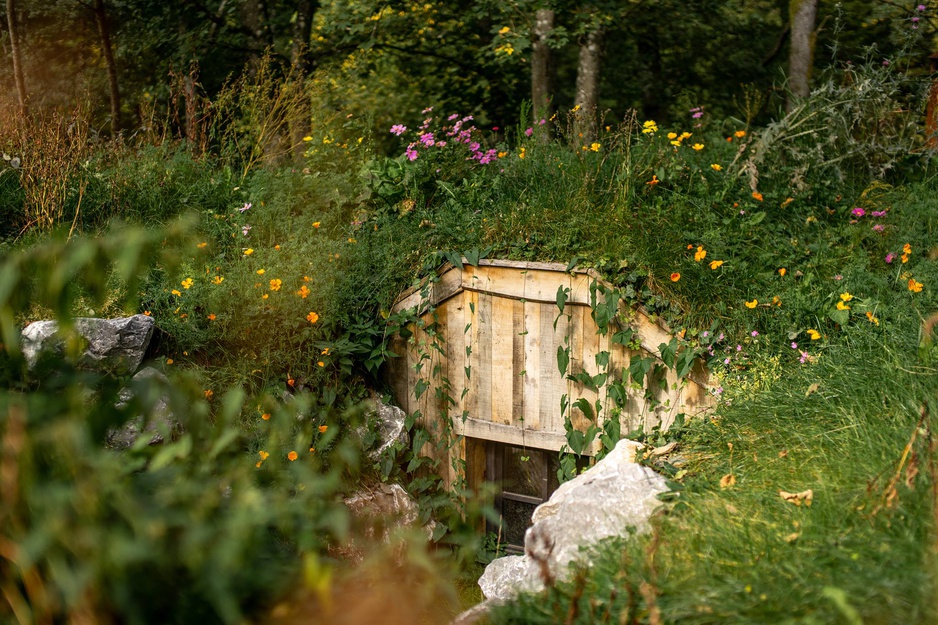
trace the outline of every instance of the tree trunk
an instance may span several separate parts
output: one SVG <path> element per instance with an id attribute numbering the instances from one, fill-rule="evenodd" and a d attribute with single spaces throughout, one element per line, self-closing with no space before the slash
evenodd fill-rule
<path id="1" fill-rule="evenodd" d="M 19 35 L 19 26 L 16 14 L 15 0 L 6 0 L 6 8 L 12 55 L 14 76 L 21 116 L 26 117 L 28 113 L 28 105 L 23 68 Z"/>
<path id="2" fill-rule="evenodd" d="M 576 124 L 578 139 L 587 144 L 595 140 L 597 136 L 597 111 L 599 95 L 603 32 L 599 27 L 588 33 L 580 46 L 576 88 L 575 104 L 578 108 L 576 112 L 577 120 Z"/>
<path id="3" fill-rule="evenodd" d="M 532 104 L 533 119 L 540 141 L 545 142 L 549 140 L 552 110 L 551 102 L 552 88 L 552 54 L 546 40 L 554 26 L 555 12 L 549 9 L 538 9 L 535 15 L 535 23 L 532 41 L 531 70 Z M 543 126 L 538 125 L 541 119 L 547 120 Z"/>
<path id="4" fill-rule="evenodd" d="M 302 159 L 306 149 L 306 144 L 302 139 L 310 133 L 310 103 L 305 90 L 305 81 L 310 69 L 307 54 L 311 33 L 313 17 L 320 4 L 317 0 L 300 0 L 297 4 L 296 18 L 293 31 L 293 41 L 291 51 L 291 58 L 293 69 L 292 74 L 299 83 L 299 88 L 304 90 L 300 104 L 292 118 L 289 122 L 293 156 L 297 161 Z"/>
<path id="5" fill-rule="evenodd" d="M 815 38 L 814 28 L 817 9 L 817 0 L 790 0 L 790 21 L 791 25 L 790 36 L 789 78 L 790 96 L 786 104 L 786 110 L 791 111 L 793 100 L 807 97 L 810 93 L 809 82 L 813 62 Z"/>
<path id="6" fill-rule="evenodd" d="M 121 130 L 120 107 L 120 95 L 118 87 L 118 79 L 111 41 L 109 28 L 103 0 L 95 0 L 94 11 L 99 32 L 108 75 L 112 134 L 116 134 Z"/>

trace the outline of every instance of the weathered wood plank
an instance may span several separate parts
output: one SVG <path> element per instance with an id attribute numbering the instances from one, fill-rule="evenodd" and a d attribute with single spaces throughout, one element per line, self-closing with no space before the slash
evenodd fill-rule
<path id="1" fill-rule="evenodd" d="M 547 450 L 558 451 L 566 444 L 565 432 L 548 432 L 521 428 L 475 419 L 467 419 L 465 423 L 460 421 L 456 423 L 456 430 L 459 434 L 469 437 Z M 584 455 L 592 455 L 593 450 L 588 450 Z"/>
<path id="2" fill-rule="evenodd" d="M 514 424 L 515 419 L 522 415 L 514 415 L 513 406 L 513 384 L 512 375 L 514 368 L 513 363 L 514 345 L 513 300 L 495 297 L 492 300 L 492 316 L 491 323 L 492 343 L 491 347 L 492 359 L 491 395 L 492 409 L 492 421 L 507 424 Z"/>
<path id="3" fill-rule="evenodd" d="M 540 407 L 541 378 L 547 364 L 541 364 L 539 355 L 541 340 L 539 318 L 539 305 L 534 302 L 524 301 L 522 305 L 523 309 L 523 342 L 524 360 L 522 369 L 524 373 L 523 378 L 523 420 L 526 428 L 534 430 L 541 430 Z"/>

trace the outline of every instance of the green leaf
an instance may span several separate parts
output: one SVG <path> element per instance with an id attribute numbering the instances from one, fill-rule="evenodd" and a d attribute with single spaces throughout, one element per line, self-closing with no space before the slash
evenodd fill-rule
<path id="1" fill-rule="evenodd" d="M 835 309 L 828 313 L 829 318 L 839 325 L 844 326 L 848 324 L 850 315 L 849 310 L 843 310 Z"/>
<path id="2" fill-rule="evenodd" d="M 569 362 L 569 349 L 562 346 L 558 346 L 557 353 L 557 358 L 558 368 L 561 376 L 566 376 L 566 373 Z"/>

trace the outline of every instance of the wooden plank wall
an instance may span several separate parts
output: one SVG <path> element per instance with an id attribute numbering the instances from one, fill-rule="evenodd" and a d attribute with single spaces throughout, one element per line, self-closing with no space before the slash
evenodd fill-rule
<path id="1" fill-rule="evenodd" d="M 595 355 L 605 351 L 610 353 L 610 371 L 620 377 L 633 355 L 629 349 L 610 340 L 614 330 L 602 336 L 591 316 L 589 285 L 598 277 L 588 272 L 568 273 L 562 265 L 483 260 L 480 266 L 445 270 L 431 291 L 428 303 L 416 290 L 404 296 L 394 310 L 417 307 L 430 331 L 415 328 L 411 341 L 393 337 L 391 350 L 404 357 L 392 360 L 388 373 L 397 401 L 406 412 L 421 411 L 423 424 L 435 436 L 441 436 L 443 415 L 449 413 L 457 435 L 558 451 L 566 442 L 560 398 L 566 393 L 571 404 L 582 397 L 594 405 L 600 399 L 604 407 L 601 416 L 608 416 L 614 405 L 602 387 L 598 393 L 560 375 L 557 364 L 557 349 L 567 341 L 571 352 L 568 373 L 600 374 Z M 692 415 L 711 406 L 706 371 L 700 362 L 681 389 L 656 393 L 662 404 L 653 409 L 638 391 L 631 391 L 628 406 L 620 415 L 623 433 L 640 427 L 669 426 L 680 411 Z M 642 355 L 659 357 L 658 346 L 672 339 L 667 329 L 649 319 L 642 311 L 635 311 L 633 324 L 642 344 Z M 452 451 L 435 454 L 445 465 L 444 479 L 450 483 L 456 476 L 450 465 L 454 457 L 465 459 L 465 441 L 459 441 Z M 570 413 L 574 426 L 584 431 L 590 423 L 577 408 Z M 558 286 L 570 290 L 563 316 L 556 304 Z M 420 378 L 431 386 L 418 400 L 414 393 Z M 668 370 L 668 381 L 673 385 L 676 378 L 674 370 Z M 428 304 L 437 306 L 434 313 L 426 312 Z"/>

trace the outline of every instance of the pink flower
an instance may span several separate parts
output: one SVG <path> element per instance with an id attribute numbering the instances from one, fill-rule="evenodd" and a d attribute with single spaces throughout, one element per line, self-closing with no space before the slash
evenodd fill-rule
<path id="1" fill-rule="evenodd" d="M 872 228 L 874 231 L 879 232 L 883 232 L 884 230 L 884 225 L 880 224 L 875 224 Z"/>
<path id="2" fill-rule="evenodd" d="M 533 128 L 532 127 L 528 127 L 524 132 L 524 134 L 528 137 L 532 136 L 533 132 Z"/>
<path id="3" fill-rule="evenodd" d="M 432 105 L 431 107 L 424 108 L 421 112 L 421 114 L 425 114 L 431 112 L 433 109 Z"/>
<path id="4" fill-rule="evenodd" d="M 390 132 L 398 136 L 402 135 L 407 130 L 406 126 L 400 124 L 396 124 L 391 127 Z"/>
<path id="5" fill-rule="evenodd" d="M 409 146 L 405 152 L 405 156 L 409 159 L 407 160 L 413 161 L 417 159 L 418 155 L 417 151 L 413 148 L 413 144 Z"/>
<path id="6" fill-rule="evenodd" d="M 433 133 L 429 133 L 420 134 L 419 140 L 424 146 L 429 147 L 433 146 L 435 144 L 434 137 Z"/>
<path id="7" fill-rule="evenodd" d="M 457 119 L 459 117 L 458 114 L 453 114 L 448 117 L 447 118 L 448 121 L 452 121 Z"/>
<path id="8" fill-rule="evenodd" d="M 854 216 L 859 217 L 863 217 L 866 213 L 865 209 L 864 209 L 860 207 L 854 207 L 851 212 Z"/>
<path id="9" fill-rule="evenodd" d="M 805 363 L 809 356 L 810 355 L 806 352 L 802 351 L 800 353 L 799 363 L 803 364 Z"/>
<path id="10" fill-rule="evenodd" d="M 887 215 L 887 211 L 883 210 L 884 211 L 873 211 L 871 212 L 871 216 L 876 217 L 884 217 Z"/>
<path id="11" fill-rule="evenodd" d="M 759 335 L 758 331 L 753 330 L 751 333 L 752 338 L 753 337 L 755 337 L 759 336 Z"/>
<path id="12" fill-rule="evenodd" d="M 247 210 L 251 209 L 252 205 L 251 203 L 245 203 L 241 208 L 240 206 L 239 211 L 242 213 L 246 212 Z"/>
<path id="13" fill-rule="evenodd" d="M 791 348 L 794 349 L 798 349 L 798 346 L 796 342 L 792 342 L 791 344 Z"/>
<path id="14" fill-rule="evenodd" d="M 543 118 L 538 121 L 538 125 L 542 125 L 546 124 L 546 119 L 543 119 Z"/>
<path id="15" fill-rule="evenodd" d="M 891 252 L 886 255 L 885 260 L 886 264 L 891 264 L 897 256 L 893 253 Z"/>

